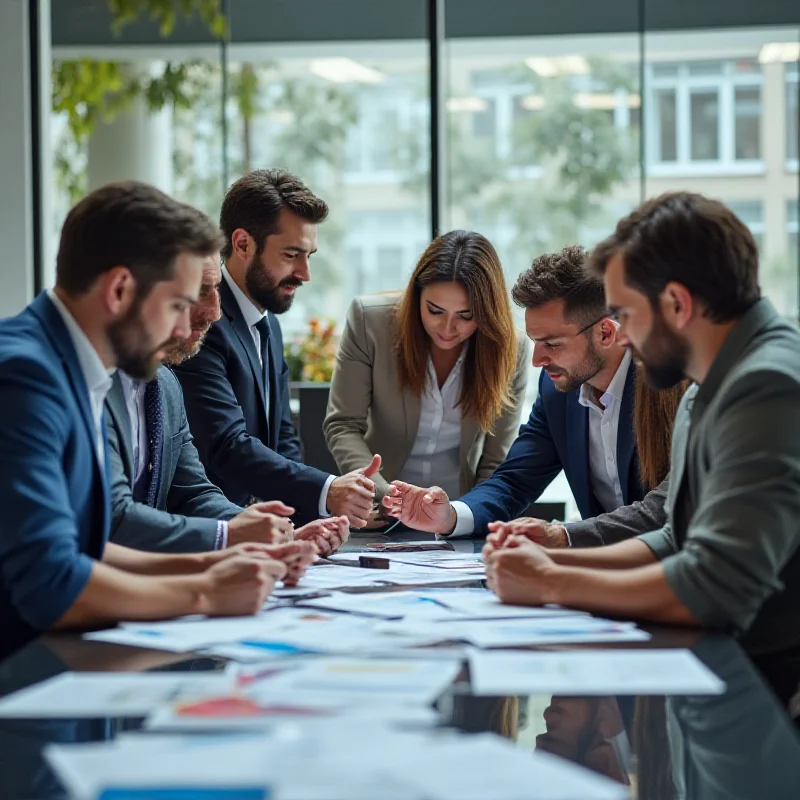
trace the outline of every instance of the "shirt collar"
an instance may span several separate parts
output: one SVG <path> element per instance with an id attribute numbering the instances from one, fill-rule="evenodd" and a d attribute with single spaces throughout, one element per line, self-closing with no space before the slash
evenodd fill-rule
<path id="1" fill-rule="evenodd" d="M 136 396 L 143 386 L 144 382 L 136 379 L 119 369 L 118 374 L 119 374 L 124 394 L 127 400 L 129 401 Z"/>
<path id="2" fill-rule="evenodd" d="M 626 350 L 618 368 L 611 380 L 608 387 L 601 397 L 600 400 L 604 408 L 610 406 L 612 398 L 620 403 L 624 393 L 628 372 L 632 358 L 630 350 Z M 587 382 L 580 386 L 579 402 L 582 406 L 598 408 L 592 397 L 594 390 Z"/>
<path id="3" fill-rule="evenodd" d="M 248 327 L 253 327 L 265 316 L 266 312 L 261 312 L 238 286 L 227 270 L 223 265 L 222 270 L 223 276 L 232 292 L 242 313 Z"/>
<path id="4" fill-rule="evenodd" d="M 52 288 L 48 292 L 49 298 L 61 315 L 69 334 L 90 393 L 104 397 L 111 387 L 114 370 L 107 370 L 103 364 L 94 347 L 71 313 Z"/>

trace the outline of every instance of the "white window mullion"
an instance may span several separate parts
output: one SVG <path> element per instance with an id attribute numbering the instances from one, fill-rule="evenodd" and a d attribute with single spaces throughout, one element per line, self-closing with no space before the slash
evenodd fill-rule
<path id="1" fill-rule="evenodd" d="M 676 98 L 677 156 L 676 163 L 682 165 L 691 163 L 691 113 L 689 88 L 685 80 L 679 80 L 676 86 Z"/>
<path id="2" fill-rule="evenodd" d="M 728 78 L 723 81 L 719 91 L 718 107 L 719 111 L 717 125 L 719 141 L 719 160 L 723 163 L 730 164 L 734 162 L 735 150 L 735 114 L 734 89 L 732 81 Z"/>

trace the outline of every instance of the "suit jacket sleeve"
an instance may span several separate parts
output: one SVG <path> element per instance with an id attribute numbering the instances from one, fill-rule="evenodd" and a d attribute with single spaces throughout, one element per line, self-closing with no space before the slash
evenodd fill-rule
<path id="1" fill-rule="evenodd" d="M 282 457 L 301 463 L 303 459 L 301 445 L 295 429 L 291 414 L 289 388 L 289 368 L 284 356 L 282 332 L 278 323 L 273 328 L 275 332 L 280 332 L 279 349 L 281 355 L 280 384 L 279 393 L 281 397 L 281 407 L 282 411 L 278 441 L 278 452 Z"/>
<path id="2" fill-rule="evenodd" d="M 530 346 L 526 336 L 518 341 L 517 362 L 511 390 L 512 405 L 504 410 L 496 422 L 494 432 L 486 436 L 484 447 L 477 469 L 477 482 L 481 482 L 489 478 L 503 461 L 520 431 L 520 421 L 528 380 L 528 366 L 530 354 Z"/>
<path id="3" fill-rule="evenodd" d="M 213 550 L 217 529 L 217 520 L 183 516 L 162 511 L 134 501 L 131 483 L 123 464 L 116 425 L 112 414 L 107 414 L 108 442 L 107 455 L 109 462 L 110 485 L 112 510 L 111 539 L 114 543 L 141 550 L 159 552 L 200 552 Z"/>
<path id="4" fill-rule="evenodd" d="M 22 619 L 35 630 L 46 630 L 59 620 L 74 603 L 91 576 L 93 559 L 80 552 L 77 524 L 63 467 L 63 455 L 67 436 L 73 424 L 59 391 L 60 383 L 45 364 L 26 357 L 4 359 L 0 367 L 0 394 L 4 403 L 0 420 L 0 507 L 4 516 L 0 541 L 0 568 L 6 593 Z M 0 631 L 5 629 L 5 621 L 0 619 Z"/>
<path id="5" fill-rule="evenodd" d="M 474 532 L 479 533 L 484 532 L 488 523 L 497 520 L 509 520 L 520 515 L 528 505 L 536 500 L 562 469 L 561 460 L 551 433 L 542 397 L 542 379 L 540 378 L 539 393 L 527 423 L 520 428 L 519 435 L 510 449 L 506 458 L 491 477 L 459 499 L 471 508 L 474 520 Z"/>
<path id="6" fill-rule="evenodd" d="M 362 304 L 357 297 L 350 306 L 338 350 L 331 386 L 327 412 L 323 427 L 327 445 L 341 472 L 345 473 L 368 466 L 374 455 L 366 443 L 367 419 L 372 400 L 372 389 L 374 354 L 367 337 Z M 373 477 L 379 498 L 388 492 L 388 484 L 382 476 L 377 475 Z"/>
<path id="7" fill-rule="evenodd" d="M 321 471 L 287 458 L 269 448 L 258 438 L 248 433 L 243 413 L 226 373 L 228 346 L 223 333 L 217 325 L 212 325 L 205 342 L 198 354 L 180 366 L 176 371 L 183 389 L 186 412 L 202 461 L 213 473 L 222 474 L 248 494 L 264 500 L 280 500 L 295 508 L 299 516 L 309 519 L 318 518 L 320 496 L 328 475 Z"/>
<path id="8" fill-rule="evenodd" d="M 666 522 L 667 516 L 665 506 L 669 475 L 663 482 L 650 491 L 642 500 L 590 519 L 566 525 L 573 547 L 596 547 L 620 542 L 651 531 L 656 531 L 662 528 Z"/>

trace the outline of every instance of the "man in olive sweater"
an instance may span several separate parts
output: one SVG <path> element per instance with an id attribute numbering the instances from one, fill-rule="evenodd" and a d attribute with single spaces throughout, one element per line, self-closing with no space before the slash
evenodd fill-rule
<path id="1" fill-rule="evenodd" d="M 747 227 L 722 203 L 681 191 L 650 200 L 619 223 L 614 234 L 596 248 L 589 267 L 603 275 L 609 309 L 616 314 L 635 357 L 644 367 L 649 381 L 658 389 L 673 385 L 687 375 L 699 388 L 682 399 L 675 421 L 665 523 L 651 532 L 606 547 L 543 549 L 526 538 L 499 532 L 489 539 L 485 554 L 489 584 L 504 602 L 534 604 L 558 603 L 602 614 L 704 627 L 734 633 L 751 655 L 771 657 L 800 651 L 800 405 L 800 335 L 759 292 L 757 247 Z"/>

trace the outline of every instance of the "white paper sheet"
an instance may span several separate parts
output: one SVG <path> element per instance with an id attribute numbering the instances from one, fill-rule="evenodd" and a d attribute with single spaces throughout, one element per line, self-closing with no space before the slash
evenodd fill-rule
<path id="1" fill-rule="evenodd" d="M 228 703 L 225 697 L 199 699 L 193 703 L 171 703 L 154 711 L 145 722 L 145 728 L 160 731 L 231 731 L 272 729 L 278 720 L 342 717 L 384 722 L 388 725 L 419 728 L 432 727 L 440 723 L 441 716 L 433 707 L 390 703 L 351 703 L 350 698 L 314 696 L 313 701 L 306 692 L 283 689 L 273 697 L 263 692 L 259 693 L 258 701 L 238 708 L 235 703 Z"/>
<path id="2" fill-rule="evenodd" d="M 203 696 L 212 693 L 225 693 L 230 689 L 232 678 L 228 672 L 218 672 L 100 673 L 63 673 L 36 685 L 19 691 L 0 700 L 0 717 L 31 718 L 75 718 L 144 716 L 176 696 L 187 697 Z"/>
<path id="3" fill-rule="evenodd" d="M 162 789 L 162 794 L 184 792 L 187 797 L 202 788 L 205 800 L 229 800 L 235 790 L 264 790 L 264 797 L 292 800 L 423 800 L 402 778 L 369 766 L 368 761 L 372 757 L 391 759 L 383 748 L 398 752 L 404 747 L 419 748 L 419 735 L 393 733 L 384 723 L 377 724 L 364 720 L 349 721 L 337 719 L 328 723 L 320 721 L 302 724 L 283 722 L 267 732 L 210 735 L 174 734 L 123 735 L 111 742 L 92 744 L 47 746 L 45 756 L 74 800 L 94 800 L 103 789 L 120 788 L 128 790 Z"/>
<path id="4" fill-rule="evenodd" d="M 455 737 L 433 742 L 423 751 L 414 752 L 400 751 L 393 766 L 431 800 L 577 800 L 620 800 L 631 797 L 628 788 L 566 760 L 544 753 L 528 753 L 494 734 L 484 734 Z"/>
<path id="5" fill-rule="evenodd" d="M 45 756 L 68 789 L 78 800 L 93 798 L 105 787 L 192 789 L 216 787 L 226 800 L 233 788 L 271 787 L 275 797 L 303 800 L 501 800 L 619 800 L 629 796 L 627 788 L 549 754 L 529 753 L 491 734 L 470 735 L 394 732 L 384 724 L 357 719 L 336 719 L 328 722 L 282 723 L 265 733 L 216 736 L 150 734 L 146 736 L 123 735 L 113 742 L 67 746 L 59 745 L 46 747 Z"/>
<path id="6" fill-rule="evenodd" d="M 552 618 L 482 620 L 459 620 L 443 622 L 434 622 L 408 617 L 400 621 L 387 621 L 376 626 L 376 632 L 402 635 L 414 640 L 418 645 L 452 641 L 465 641 L 482 648 L 518 647 L 551 644 L 563 644 L 645 641 L 651 638 L 649 634 L 636 628 L 634 624 L 610 621 L 587 616 L 560 616 Z"/>
<path id="7" fill-rule="evenodd" d="M 535 607 L 529 606 L 516 606 L 501 603 L 495 594 L 485 589 L 466 590 L 462 589 L 457 590 L 449 589 L 435 589 L 421 590 L 416 593 L 436 601 L 464 619 L 483 619 L 550 618 L 567 616 L 576 617 L 587 617 L 588 613 L 556 606 Z"/>
<path id="8" fill-rule="evenodd" d="M 548 652 L 489 652 L 473 651 L 469 656 L 472 687 L 474 694 L 493 696 L 541 693 L 579 696 L 617 694 L 633 695 L 718 694 L 725 690 L 725 684 L 687 649 L 659 650 L 556 651 Z"/>
<path id="9" fill-rule="evenodd" d="M 462 661 L 458 658 L 447 660 L 442 659 L 364 658 L 319 657 L 305 661 L 298 668 L 258 682 L 248 688 L 247 694 L 254 698 L 272 702 L 286 695 L 301 693 L 312 702 L 328 702 L 339 700 L 357 705 L 379 702 L 396 702 L 429 706 L 451 684 L 462 668 Z"/>

